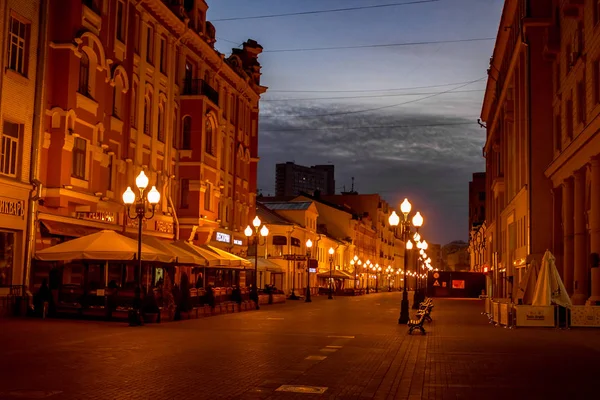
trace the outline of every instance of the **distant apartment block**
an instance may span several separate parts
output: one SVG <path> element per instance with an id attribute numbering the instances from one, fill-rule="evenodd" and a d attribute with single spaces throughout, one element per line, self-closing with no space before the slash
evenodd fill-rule
<path id="1" fill-rule="evenodd" d="M 334 165 L 317 165 L 309 167 L 298 165 L 292 162 L 281 163 L 276 165 L 276 196 L 295 196 L 302 193 L 314 194 L 317 190 L 323 195 L 335 195 Z"/>

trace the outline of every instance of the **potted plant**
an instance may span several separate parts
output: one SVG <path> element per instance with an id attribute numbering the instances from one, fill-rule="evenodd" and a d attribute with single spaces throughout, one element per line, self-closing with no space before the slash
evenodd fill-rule
<path id="1" fill-rule="evenodd" d="M 192 309 L 192 303 L 190 293 L 190 284 L 188 275 L 185 272 L 181 274 L 181 283 L 180 287 L 181 295 L 181 299 L 178 306 L 179 310 L 180 319 L 184 320 L 189 318 L 189 314 Z"/>
<path id="2" fill-rule="evenodd" d="M 153 289 L 152 291 L 151 289 L 148 294 L 145 296 L 142 311 L 145 323 L 155 323 L 157 322 L 160 311 L 157 304 Z"/>

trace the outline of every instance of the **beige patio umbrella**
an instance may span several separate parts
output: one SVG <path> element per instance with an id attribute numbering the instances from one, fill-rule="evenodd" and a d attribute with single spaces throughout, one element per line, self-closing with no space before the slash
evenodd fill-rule
<path id="1" fill-rule="evenodd" d="M 111 230 L 103 230 L 96 233 L 75 239 L 36 252 L 35 258 L 44 261 L 96 260 L 117 261 L 123 261 L 137 259 L 138 242 Z M 152 247 L 142 243 L 141 259 L 145 261 L 157 261 L 167 263 L 173 262 L 175 257 Z"/>

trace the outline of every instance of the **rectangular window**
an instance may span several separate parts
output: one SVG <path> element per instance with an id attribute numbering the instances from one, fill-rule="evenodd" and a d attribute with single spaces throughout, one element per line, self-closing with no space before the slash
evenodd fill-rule
<path id="1" fill-rule="evenodd" d="M 116 29 L 117 39 L 123 43 L 125 43 L 126 31 L 126 21 L 125 17 L 126 13 L 124 1 L 122 0 L 117 0 L 117 24 Z"/>
<path id="2" fill-rule="evenodd" d="M 87 144 L 86 140 L 76 136 L 72 152 L 73 156 L 72 175 L 75 178 L 84 180 L 86 176 L 85 174 L 86 170 L 86 152 Z"/>
<path id="3" fill-rule="evenodd" d="M 189 208 L 189 204 L 188 200 L 189 194 L 189 179 L 181 179 L 180 201 L 180 208 L 185 209 Z"/>
<path id="4" fill-rule="evenodd" d="M 578 106 L 577 114 L 578 122 L 584 124 L 586 119 L 586 109 L 585 94 L 585 90 L 584 81 L 579 81 L 577 84 L 577 108 Z"/>
<path id="5" fill-rule="evenodd" d="M 153 65 L 153 61 L 154 57 L 153 58 L 154 46 L 153 36 L 154 34 L 152 26 L 148 26 L 147 29 L 147 41 L 146 46 L 147 58 L 147 62 Z"/>
<path id="6" fill-rule="evenodd" d="M 134 29 L 135 29 L 134 34 L 134 49 L 137 54 L 139 54 L 140 46 L 140 17 L 141 16 L 137 15 L 135 16 Z"/>
<path id="7" fill-rule="evenodd" d="M 108 173 L 108 180 L 107 189 L 110 191 L 114 190 L 113 189 L 113 161 L 114 155 L 110 154 L 108 157 L 108 167 L 107 165 Z"/>
<path id="8" fill-rule="evenodd" d="M 160 71 L 164 74 L 166 74 L 167 64 L 167 58 L 166 39 L 163 37 L 161 37 L 160 42 L 160 61 L 159 59 L 160 67 Z"/>
<path id="9" fill-rule="evenodd" d="M 212 187 L 210 183 L 206 183 L 206 187 L 204 195 L 204 208 L 206 211 L 210 211 L 211 209 L 211 205 Z"/>
<path id="10" fill-rule="evenodd" d="M 8 40 L 8 54 L 7 61 L 8 63 L 7 68 L 26 76 L 27 72 L 28 50 L 27 52 L 28 42 L 28 34 L 30 25 L 20 20 L 13 16 L 11 16 L 9 21 Z"/>
<path id="11" fill-rule="evenodd" d="M 12 286 L 12 274 L 14 262 L 15 248 L 15 234 L 12 232 L 0 231 L 0 287 Z"/>
<path id="12" fill-rule="evenodd" d="M 21 137 L 23 133 L 23 125 L 4 121 L 2 133 L 0 135 L 1 142 L 0 165 L 0 174 L 12 177 L 17 177 L 19 158 Z"/>
<path id="13" fill-rule="evenodd" d="M 572 138 L 573 128 L 573 112 L 574 114 L 573 105 L 573 99 L 568 99 L 566 105 L 566 111 L 565 109 L 566 117 L 565 115 L 566 121 L 566 128 L 565 137 L 570 138 L 568 139 Z"/>
<path id="14" fill-rule="evenodd" d="M 561 123 L 562 123 L 560 114 L 555 116 L 554 131 L 554 147 L 555 151 L 561 152 L 560 151 L 562 146 L 562 136 Z"/>
<path id="15" fill-rule="evenodd" d="M 600 60 L 595 60 L 593 63 L 593 84 L 592 82 L 594 93 L 594 103 L 596 104 L 600 103 Z"/>

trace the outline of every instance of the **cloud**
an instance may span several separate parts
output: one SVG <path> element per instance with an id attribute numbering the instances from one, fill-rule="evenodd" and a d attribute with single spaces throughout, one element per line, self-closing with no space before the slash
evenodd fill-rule
<path id="1" fill-rule="evenodd" d="M 424 105 L 415 102 L 413 107 L 401 107 L 374 112 L 309 118 L 294 115 L 321 115 L 377 107 L 374 103 L 328 105 L 318 102 L 288 105 L 284 102 L 262 103 L 259 131 L 259 188 L 266 194 L 274 194 L 275 163 L 293 161 L 302 165 L 335 164 L 337 191 L 350 190 L 351 178 L 355 177 L 355 188 L 361 193 L 380 193 L 391 204 L 397 206 L 403 197 L 408 197 L 424 214 L 427 222 L 423 229 L 433 242 L 446 243 L 455 239 L 466 239 L 468 232 L 468 183 L 473 173 L 484 169 L 482 153 L 485 137 L 484 131 L 476 124 L 476 118 L 466 116 L 466 111 L 472 107 L 462 107 L 460 101 L 453 100 L 453 106 L 450 110 L 444 107 L 445 103 L 430 100 Z M 465 96 L 465 103 L 472 103 L 474 99 Z"/>

